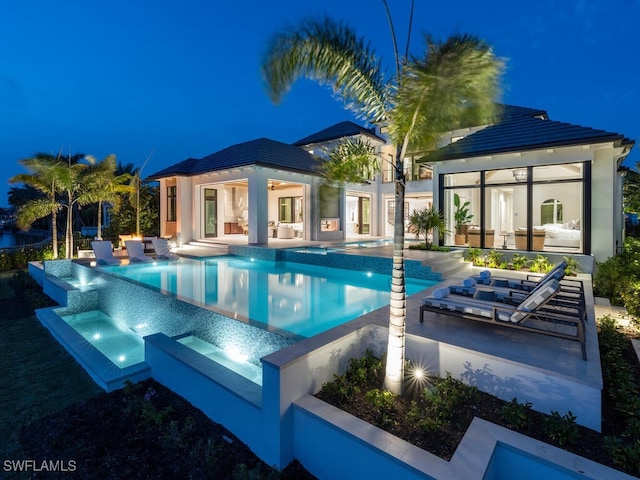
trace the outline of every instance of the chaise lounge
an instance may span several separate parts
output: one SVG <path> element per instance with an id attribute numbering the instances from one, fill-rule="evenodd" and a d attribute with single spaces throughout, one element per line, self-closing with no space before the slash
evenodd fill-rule
<path id="1" fill-rule="evenodd" d="M 583 360 L 587 360 L 584 323 L 579 316 L 553 312 L 543 307 L 557 295 L 560 290 L 560 284 L 556 279 L 550 279 L 535 291 L 531 292 L 517 305 L 509 305 L 504 303 L 467 297 L 460 295 L 449 295 L 449 288 L 437 288 L 430 297 L 424 297 L 420 310 L 420 323 L 424 323 L 424 316 L 426 312 L 448 315 L 538 334 L 579 342 L 581 346 Z"/>
<path id="2" fill-rule="evenodd" d="M 100 265 L 120 265 L 120 260 L 114 257 L 113 252 L 112 241 L 92 241 L 91 244 L 97 264 Z"/>
<path id="3" fill-rule="evenodd" d="M 149 262 L 154 261 L 152 257 L 145 255 L 144 250 L 144 246 L 141 240 L 127 240 L 125 243 L 127 252 L 130 262 Z"/>
<path id="4" fill-rule="evenodd" d="M 178 260 L 179 256 L 171 252 L 168 240 L 163 238 L 153 238 L 152 241 L 153 246 L 156 253 L 156 259 L 163 260 Z"/>

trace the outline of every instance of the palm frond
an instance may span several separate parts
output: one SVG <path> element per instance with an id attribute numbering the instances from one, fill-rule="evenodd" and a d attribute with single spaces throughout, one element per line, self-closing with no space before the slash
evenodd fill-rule
<path id="1" fill-rule="evenodd" d="M 422 149 L 433 148 L 441 133 L 457 128 L 471 121 L 478 123 L 493 121 L 496 111 L 496 99 L 500 91 L 499 79 L 504 67 L 503 60 L 496 58 L 489 46 L 477 38 L 467 35 L 452 36 L 443 43 L 437 43 L 428 38 L 426 52 L 422 59 L 412 58 L 405 68 L 403 77 L 397 91 L 392 117 L 394 121 L 392 133 L 396 141 L 408 139 L 413 148 Z"/>
<path id="2" fill-rule="evenodd" d="M 277 104 L 296 80 L 302 77 L 317 81 L 322 84 L 331 86 L 335 95 L 343 100 L 346 107 L 360 117 L 375 123 L 387 117 L 388 99 L 385 77 L 380 64 L 370 47 L 347 26 L 328 18 L 320 21 L 306 20 L 292 30 L 277 34 L 270 41 L 262 65 L 262 71 L 267 90 L 272 100 Z"/>
<path id="3" fill-rule="evenodd" d="M 35 221 L 46 217 L 52 214 L 53 210 L 59 211 L 60 205 L 56 202 L 51 201 L 50 199 L 43 198 L 41 199 L 36 199 L 29 202 L 22 206 L 18 211 L 16 221 L 19 228 L 27 231 Z"/>
<path id="4" fill-rule="evenodd" d="M 343 185 L 347 183 L 364 183 L 373 180 L 374 176 L 380 172 L 380 160 L 375 154 L 375 148 L 367 142 L 357 139 L 347 138 L 339 143 L 329 154 L 329 159 L 323 163 L 323 177 L 330 184 Z"/>

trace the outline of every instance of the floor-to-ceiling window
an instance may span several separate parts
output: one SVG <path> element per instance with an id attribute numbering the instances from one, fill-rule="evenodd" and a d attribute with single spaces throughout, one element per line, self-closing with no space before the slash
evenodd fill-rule
<path id="1" fill-rule="evenodd" d="M 584 231 L 585 211 L 585 186 L 589 181 L 586 163 L 549 165 L 448 174 L 441 175 L 442 204 L 449 232 L 445 244 L 468 245 L 472 247 L 542 251 L 555 251 L 571 253 L 586 252 Z M 467 215 L 456 215 L 456 210 L 467 208 Z M 465 217 L 463 225 L 455 220 Z"/>

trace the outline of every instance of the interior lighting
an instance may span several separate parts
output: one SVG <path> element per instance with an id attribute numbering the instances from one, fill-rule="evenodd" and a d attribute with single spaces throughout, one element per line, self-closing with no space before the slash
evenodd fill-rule
<path id="1" fill-rule="evenodd" d="M 514 178 L 516 182 L 521 183 L 526 182 L 528 178 L 528 172 L 526 168 L 521 168 L 517 169 L 514 169 L 512 173 Z"/>

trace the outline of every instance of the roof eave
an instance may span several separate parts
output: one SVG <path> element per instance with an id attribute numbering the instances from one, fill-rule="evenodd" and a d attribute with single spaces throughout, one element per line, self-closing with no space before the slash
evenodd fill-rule
<path id="1" fill-rule="evenodd" d="M 562 141 L 546 142 L 533 145 L 522 146 L 517 148 L 511 147 L 500 149 L 492 149 L 464 154 L 465 153 L 438 156 L 436 151 L 429 155 L 423 157 L 417 160 L 417 163 L 426 163 L 438 161 L 460 160 L 469 158 L 484 157 L 512 153 L 560 147 L 566 147 L 588 145 L 612 142 L 615 144 L 623 140 L 623 136 L 617 135 L 614 137 L 611 136 L 598 138 L 582 139 Z"/>

